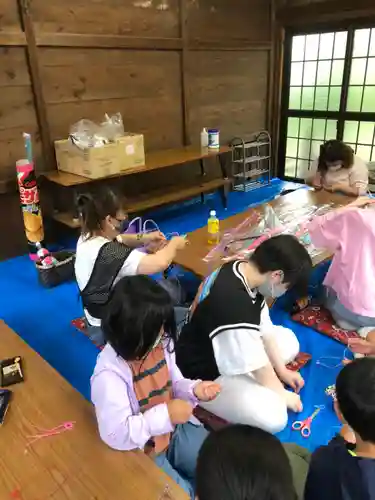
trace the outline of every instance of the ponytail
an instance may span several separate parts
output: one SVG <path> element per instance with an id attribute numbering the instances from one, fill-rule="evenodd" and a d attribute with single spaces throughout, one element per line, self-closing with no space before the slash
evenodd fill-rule
<path id="1" fill-rule="evenodd" d="M 122 209 L 121 197 L 117 195 L 110 189 L 106 189 L 102 191 L 94 194 L 88 193 L 83 193 L 78 195 L 76 201 L 76 205 L 81 225 L 81 233 L 90 239 L 94 234 L 102 229 L 103 222 L 107 216 L 116 217 L 118 211 Z"/>

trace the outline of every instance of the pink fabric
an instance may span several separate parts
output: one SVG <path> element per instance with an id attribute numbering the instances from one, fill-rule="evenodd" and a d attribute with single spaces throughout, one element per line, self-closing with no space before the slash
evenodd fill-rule
<path id="1" fill-rule="evenodd" d="M 359 208 L 352 207 L 333 211 L 312 220 L 307 226 L 313 244 L 319 248 L 326 248 L 332 251 L 334 255 L 331 265 L 324 281 L 324 285 L 331 287 L 336 293 L 339 300 L 347 309 L 362 316 L 375 317 L 375 210 L 371 208 Z"/>

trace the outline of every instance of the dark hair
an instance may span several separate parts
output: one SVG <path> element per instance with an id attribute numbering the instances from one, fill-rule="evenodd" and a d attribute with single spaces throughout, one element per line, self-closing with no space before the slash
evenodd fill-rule
<path id="1" fill-rule="evenodd" d="M 336 392 L 338 405 L 343 416 L 351 428 L 360 436 L 362 440 L 375 444 L 375 358 L 368 357 L 357 359 L 348 365 L 344 367 L 337 377 L 336 386 Z"/>
<path id="2" fill-rule="evenodd" d="M 260 429 L 243 425 L 234 425 L 210 434 L 204 443 L 199 453 L 196 474 L 196 492 L 199 500 L 293 500 L 297 498 L 293 484 L 292 472 L 288 458 L 282 445 L 276 437 Z"/>
<path id="3" fill-rule="evenodd" d="M 322 173 L 326 173 L 328 169 L 327 163 L 341 162 L 343 167 L 347 169 L 353 166 L 354 160 L 354 153 L 352 148 L 343 142 L 339 140 L 329 140 L 323 144 L 320 148 L 320 154 L 318 162 L 318 171 Z"/>
<path id="4" fill-rule="evenodd" d="M 94 233 L 102 228 L 103 222 L 108 215 L 115 218 L 118 211 L 124 207 L 124 198 L 110 189 L 107 188 L 100 190 L 94 194 L 90 193 L 83 193 L 78 195 L 76 201 L 76 205 L 80 220 L 82 233 L 91 237 Z"/>
<path id="5" fill-rule="evenodd" d="M 151 350 L 164 326 L 164 338 L 176 342 L 176 325 L 172 300 L 168 292 L 150 277 L 141 275 L 121 278 L 111 292 L 102 323 L 102 327 L 105 339 L 122 358 L 127 361 L 142 360 Z"/>
<path id="6" fill-rule="evenodd" d="M 306 248 L 300 243 L 295 236 L 282 234 L 268 239 L 258 246 L 250 257 L 250 262 L 254 264 L 262 275 L 263 274 L 274 271 L 281 270 L 284 275 L 283 282 L 291 287 L 295 287 L 301 293 L 306 292 L 312 267 L 312 260 Z"/>

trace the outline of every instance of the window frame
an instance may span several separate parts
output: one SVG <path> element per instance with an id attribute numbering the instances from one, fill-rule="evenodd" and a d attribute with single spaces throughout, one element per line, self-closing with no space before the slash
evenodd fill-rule
<path id="1" fill-rule="evenodd" d="M 287 142 L 288 118 L 300 118 L 333 120 L 337 122 L 336 131 L 336 139 L 343 140 L 344 134 L 345 122 L 349 121 L 366 122 L 371 122 L 375 123 L 375 112 L 351 111 L 346 111 L 349 92 L 351 68 L 353 57 L 354 39 L 356 30 L 361 29 L 375 29 L 375 21 L 361 20 L 354 24 L 333 23 L 329 25 L 317 25 L 295 29 L 289 29 L 285 31 L 284 46 L 284 53 L 282 73 L 281 98 L 279 132 L 279 145 L 277 158 L 278 160 L 278 176 L 286 180 L 303 182 L 302 178 L 285 175 Z M 289 110 L 289 98 L 292 64 L 292 44 L 294 36 L 303 35 L 331 33 L 340 32 L 347 32 L 347 42 L 344 63 L 339 111 L 317 110 Z M 374 141 L 375 141 L 375 126 L 374 128 Z M 375 151 L 375 142 L 372 143 Z M 369 54 L 366 57 L 368 61 Z"/>

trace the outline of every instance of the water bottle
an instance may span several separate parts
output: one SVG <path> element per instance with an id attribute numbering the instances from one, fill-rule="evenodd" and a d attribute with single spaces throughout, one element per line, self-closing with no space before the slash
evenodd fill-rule
<path id="1" fill-rule="evenodd" d="M 208 143 L 209 139 L 208 138 L 208 133 L 206 128 L 203 128 L 202 132 L 201 133 L 201 148 L 203 149 L 208 148 Z"/>
<path id="2" fill-rule="evenodd" d="M 211 244 L 217 244 L 219 243 L 220 235 L 220 223 L 215 210 L 211 210 L 209 216 L 207 224 L 208 234 L 208 243 Z"/>

